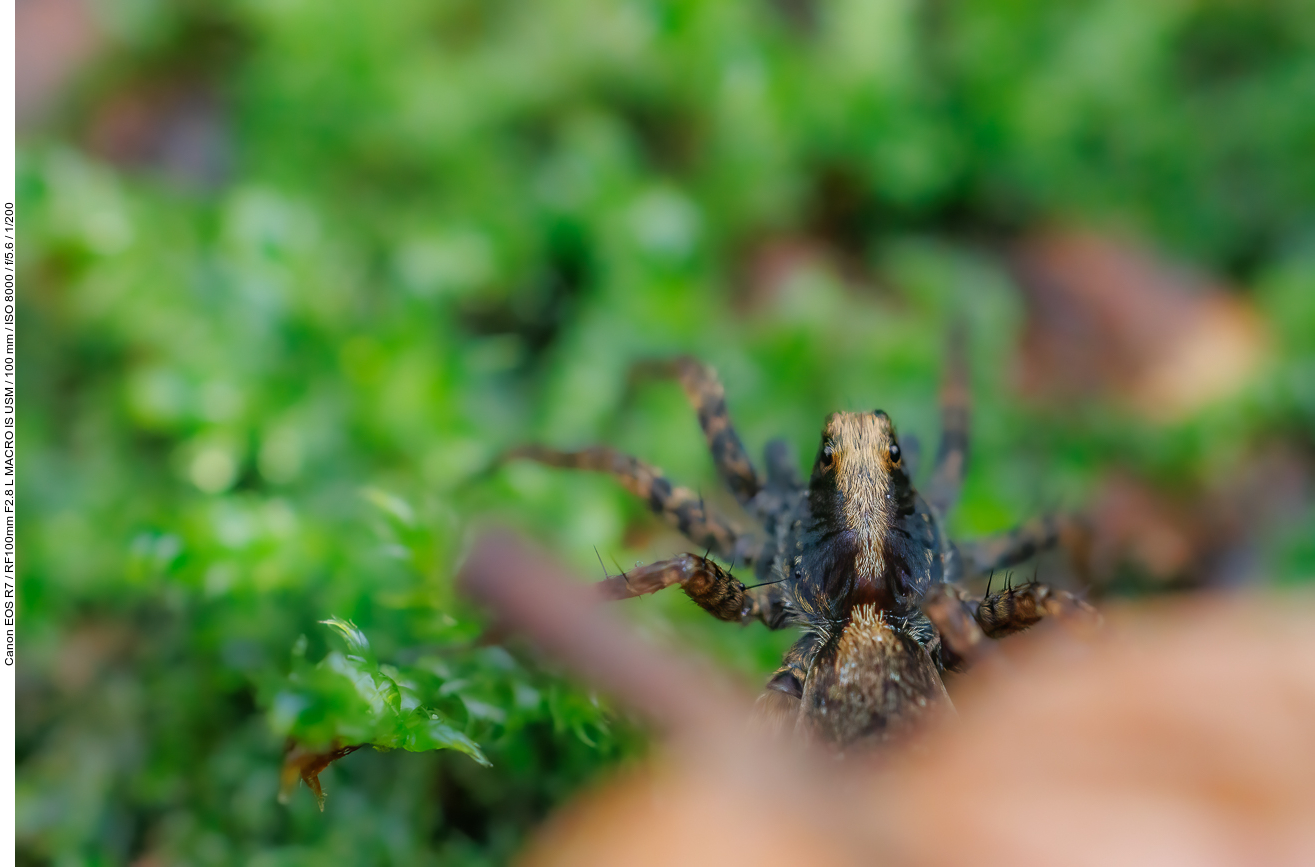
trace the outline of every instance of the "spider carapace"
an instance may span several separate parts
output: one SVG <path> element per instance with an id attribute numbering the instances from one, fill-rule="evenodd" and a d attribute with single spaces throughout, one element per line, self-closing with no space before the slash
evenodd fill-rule
<path id="1" fill-rule="evenodd" d="M 968 395 L 962 353 L 955 351 L 941 393 L 942 437 L 924 496 L 911 483 L 916 449 L 902 446 L 890 418 L 883 411 L 834 413 L 826 419 L 809 481 L 800 480 L 788 446 L 779 439 L 767 444 L 765 478 L 751 463 L 729 419 L 722 386 L 711 369 L 688 357 L 641 364 L 635 372 L 677 377 L 697 412 L 720 476 L 760 528 L 747 532 L 710 513 L 694 491 L 676 486 L 643 461 L 601 446 L 569 453 L 535 445 L 515 449 L 508 456 L 611 474 L 706 553 L 688 553 L 605 579 L 599 586 L 606 599 L 624 599 L 678 584 L 693 601 L 721 620 L 744 623 L 756 619 L 772 629 L 792 627 L 803 631 L 759 698 L 759 711 L 772 728 L 841 747 L 905 736 L 951 706 L 942 681 L 943 671 L 963 667 L 987 639 L 998 638 L 1034 624 L 1044 615 L 1092 617 L 1095 613 L 1073 596 L 1033 582 L 976 598 L 960 584 L 963 578 L 1006 568 L 1057 542 L 1062 525 L 1058 518 L 1037 519 L 1001 536 L 957 545 L 946 536 L 943 517 L 956 500 L 967 463 Z M 749 588 L 710 558 L 714 553 L 724 561 L 753 564 L 757 581 Z"/>

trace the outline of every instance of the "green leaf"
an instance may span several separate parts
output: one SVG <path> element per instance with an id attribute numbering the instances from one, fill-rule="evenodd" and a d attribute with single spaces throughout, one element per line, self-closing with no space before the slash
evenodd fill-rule
<path id="1" fill-rule="evenodd" d="M 359 655 L 368 654 L 370 647 L 368 640 L 364 634 L 353 622 L 334 617 L 319 622 L 336 629 L 346 642 L 350 652 Z"/>
<path id="2" fill-rule="evenodd" d="M 405 750 L 417 752 L 439 749 L 455 749 L 468 755 L 483 766 L 490 767 L 492 763 L 488 760 L 477 743 L 464 734 L 458 731 L 436 712 L 423 709 L 412 715 L 407 727 L 407 733 L 402 745 Z"/>

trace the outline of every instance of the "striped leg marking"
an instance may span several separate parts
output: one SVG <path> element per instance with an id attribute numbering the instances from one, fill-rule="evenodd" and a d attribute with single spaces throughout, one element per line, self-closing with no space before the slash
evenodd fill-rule
<path id="1" fill-rule="evenodd" d="M 960 553 L 971 565 L 974 570 L 980 573 L 988 573 L 1015 565 L 1057 545 L 1068 531 L 1078 532 L 1077 523 L 1069 517 L 1058 515 L 1047 515 L 1028 521 L 1005 533 L 959 544 Z"/>
<path id="2" fill-rule="evenodd" d="M 761 489 L 761 482 L 730 420 L 726 406 L 724 389 L 713 370 L 687 355 L 675 359 L 641 362 L 634 367 L 631 377 L 657 376 L 678 378 L 689 401 L 695 408 L 719 474 L 740 503 L 745 504 Z"/>

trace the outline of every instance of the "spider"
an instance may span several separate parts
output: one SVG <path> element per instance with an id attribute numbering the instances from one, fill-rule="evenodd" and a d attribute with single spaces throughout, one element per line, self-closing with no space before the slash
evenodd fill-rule
<path id="1" fill-rule="evenodd" d="M 706 553 L 687 553 L 607 578 L 597 586 L 606 599 L 623 600 L 677 585 L 698 605 L 720 620 L 802 631 L 758 699 L 758 711 L 771 728 L 840 747 L 889 740 L 921 729 L 931 717 L 952 707 L 943 682 L 944 672 L 961 670 L 986 648 L 985 642 L 1028 628 L 1046 615 L 1093 620 L 1095 611 L 1072 595 L 1034 582 L 975 597 L 961 583 L 968 577 L 1007 568 L 1057 543 L 1065 521 L 1054 516 L 1031 521 L 1003 535 L 957 545 L 946 535 L 944 517 L 957 499 L 966 467 L 969 418 L 967 375 L 962 349 L 953 349 L 941 393 L 942 437 L 925 494 L 910 482 L 917 449 L 910 440 L 903 448 L 890 418 L 883 411 L 833 413 L 825 421 L 809 481 L 799 478 L 788 445 L 780 438 L 767 444 L 765 478 L 754 468 L 728 416 L 723 386 L 710 368 L 689 357 L 640 363 L 636 374 L 676 377 L 696 410 L 719 474 L 735 497 L 761 525 L 759 534 L 746 533 L 707 510 L 700 495 L 671 483 L 656 467 L 602 445 L 568 453 L 536 444 L 513 449 L 506 457 L 610 474 Z M 710 557 L 754 565 L 757 584 L 747 587 Z"/>

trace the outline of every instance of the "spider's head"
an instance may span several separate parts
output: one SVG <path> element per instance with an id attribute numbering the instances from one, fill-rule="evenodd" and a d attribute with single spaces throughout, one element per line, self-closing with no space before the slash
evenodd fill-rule
<path id="1" fill-rule="evenodd" d="M 892 422 L 884 411 L 876 410 L 870 413 L 833 413 L 826 420 L 811 482 L 814 486 L 827 479 L 858 496 L 866 494 L 863 485 L 869 483 L 880 484 L 893 478 L 895 474 L 903 475 L 901 452 Z"/>
<path id="2" fill-rule="evenodd" d="M 850 596 L 853 603 L 872 601 L 886 607 L 896 607 L 906 594 L 895 577 L 899 571 L 890 569 L 888 540 L 900 516 L 909 511 L 913 495 L 894 428 L 887 414 L 879 410 L 869 413 L 835 413 L 827 418 L 809 486 L 809 499 L 818 532 L 827 540 L 829 568 L 849 579 L 830 590 Z"/>

